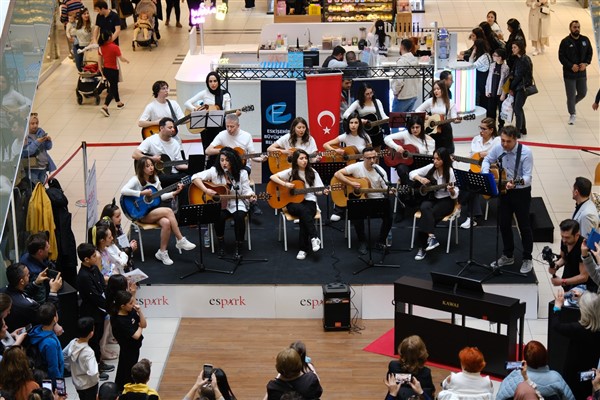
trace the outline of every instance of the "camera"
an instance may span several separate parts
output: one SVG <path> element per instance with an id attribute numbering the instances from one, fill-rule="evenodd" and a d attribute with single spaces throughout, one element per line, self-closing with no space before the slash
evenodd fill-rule
<path id="1" fill-rule="evenodd" d="M 396 383 L 399 384 L 407 384 L 412 381 L 412 376 L 411 374 L 403 373 L 396 373 L 395 375 Z"/>
<path id="2" fill-rule="evenodd" d="M 548 262 L 551 268 L 555 268 L 555 260 L 557 256 L 557 255 L 553 253 L 552 249 L 548 246 L 545 246 L 542 250 L 542 257 L 544 261 Z"/>
<path id="3" fill-rule="evenodd" d="M 505 369 L 510 370 L 522 369 L 522 361 L 506 361 L 505 364 Z"/>
<path id="4" fill-rule="evenodd" d="M 591 370 L 587 371 L 583 371 L 579 373 L 580 380 L 581 382 L 593 380 L 595 377 L 595 371 Z"/>

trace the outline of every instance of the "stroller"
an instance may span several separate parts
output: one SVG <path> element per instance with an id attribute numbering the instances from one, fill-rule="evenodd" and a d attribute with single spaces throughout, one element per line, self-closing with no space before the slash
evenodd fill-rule
<path id="1" fill-rule="evenodd" d="M 108 88 L 108 83 L 103 78 L 99 70 L 97 54 L 95 49 L 84 52 L 83 71 L 79 73 L 79 76 L 76 89 L 77 104 L 82 105 L 83 103 L 83 99 L 94 97 L 96 106 L 100 104 L 100 96 L 103 91 Z M 95 54 L 95 60 L 93 54 Z"/>
<path id="2" fill-rule="evenodd" d="M 157 48 L 158 42 L 154 28 L 156 20 L 156 7 L 151 0 L 143 0 L 138 3 L 135 11 L 136 17 L 136 23 L 133 36 L 132 45 L 133 51 L 135 51 L 137 47 L 147 47 L 151 52 L 153 44 Z"/>

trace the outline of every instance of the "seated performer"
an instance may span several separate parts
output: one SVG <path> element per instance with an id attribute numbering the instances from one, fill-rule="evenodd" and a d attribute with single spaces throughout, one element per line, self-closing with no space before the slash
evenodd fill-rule
<path id="1" fill-rule="evenodd" d="M 149 224 L 159 224 L 161 228 L 160 248 L 154 256 L 165 265 L 172 265 L 173 263 L 168 254 L 167 248 L 171 232 L 174 234 L 177 240 L 176 244 L 176 248 L 186 250 L 190 250 L 195 249 L 196 245 L 188 241 L 182 234 L 179 228 L 178 223 L 173 210 L 167 207 L 158 207 L 151 210 L 142 218 L 138 221 Z M 161 183 L 155 172 L 153 160 L 145 156 L 136 161 L 135 169 L 136 175 L 129 180 L 121 190 L 121 194 L 125 196 L 148 196 L 153 193 L 151 189 L 145 189 L 146 186 L 154 186 L 158 191 L 162 189 Z M 168 200 L 179 194 L 183 188 L 183 184 L 179 184 L 173 192 L 161 195 L 161 200 Z"/>
<path id="2" fill-rule="evenodd" d="M 315 140 L 310 134 L 307 121 L 301 117 L 296 117 L 292 122 L 290 128 L 290 133 L 286 134 L 281 137 L 274 143 L 268 147 L 267 151 L 272 152 L 278 151 L 286 155 L 291 156 L 295 149 L 304 149 L 309 155 L 315 153 L 317 150 L 317 146 Z"/>
<path id="3" fill-rule="evenodd" d="M 133 151 L 132 158 L 139 161 L 142 157 L 147 156 L 156 164 L 161 162 L 161 155 L 167 155 L 171 161 L 182 161 L 182 148 L 180 143 L 174 139 L 176 132 L 173 119 L 169 117 L 162 117 L 159 122 L 159 130 L 158 134 L 152 135 L 143 140 L 141 144 Z M 186 171 L 188 168 L 187 164 L 183 164 L 164 168 L 160 178 L 162 183 L 166 186 L 170 185 L 182 179 L 184 175 L 181 171 Z"/>
<path id="4" fill-rule="evenodd" d="M 209 182 L 213 185 L 225 185 L 229 194 L 235 194 L 236 189 L 238 196 L 249 197 L 250 203 L 257 200 L 249 184 L 248 172 L 242 168 L 241 158 L 231 147 L 223 147 L 219 153 L 219 162 L 215 164 L 209 169 L 193 175 L 192 182 L 205 193 L 210 196 L 214 196 L 218 194 L 217 190 L 212 189 L 204 183 Z M 235 238 L 236 242 L 234 258 L 240 258 L 243 245 L 245 230 L 245 220 L 249 207 L 248 201 L 238 198 L 233 197 L 228 199 L 222 199 L 222 207 L 218 221 L 214 224 L 218 242 L 218 256 L 221 257 L 225 256 L 224 237 L 225 223 L 228 218 L 232 217 L 234 221 Z"/>
<path id="5" fill-rule="evenodd" d="M 364 161 L 352 164 L 336 172 L 334 176 L 340 181 L 357 189 L 361 187 L 359 182 L 353 181 L 346 177 L 363 178 L 367 178 L 370 184 L 370 188 L 381 189 L 388 188 L 384 170 L 377 165 L 378 158 L 377 153 L 374 148 L 369 146 L 363 149 L 362 153 Z M 391 214 L 391 205 L 386 207 L 377 241 L 376 247 L 381 250 L 386 249 L 386 239 L 392 225 Z M 368 247 L 364 227 L 364 219 L 353 221 L 360 245 L 358 250 L 361 255 L 367 254 Z M 381 193 L 377 192 L 367 193 L 367 198 L 384 198 L 385 189 Z"/>
<path id="6" fill-rule="evenodd" d="M 291 203 L 287 205 L 288 212 L 299 218 L 299 251 L 295 259 L 302 260 L 306 258 L 309 249 L 311 247 L 313 252 L 317 252 L 321 246 L 314 220 L 318 206 L 317 203 L 316 193 L 306 193 L 304 200 L 299 203 Z M 271 175 L 270 180 L 280 185 L 291 189 L 295 187 L 292 181 L 297 180 L 302 180 L 306 188 L 323 186 L 323 183 L 318 173 L 310 165 L 308 154 L 305 150 L 299 149 L 293 152 L 291 163 L 292 167 L 276 174 Z M 322 193 L 325 195 L 329 195 L 329 189 L 324 189 Z"/>
<path id="7" fill-rule="evenodd" d="M 426 252 L 438 247 L 439 243 L 434 234 L 435 225 L 453 211 L 459 192 L 458 187 L 453 186 L 456 180 L 452 166 L 452 161 L 448 152 L 445 148 L 441 147 L 433 152 L 433 163 L 418 169 L 411 171 L 409 175 L 410 180 L 419 182 L 422 186 L 432 185 L 444 185 L 434 191 L 432 196 L 428 196 L 420 205 L 421 217 L 419 220 L 419 231 L 417 239 L 418 245 L 418 251 L 414 259 L 419 261 L 425 258 Z"/>

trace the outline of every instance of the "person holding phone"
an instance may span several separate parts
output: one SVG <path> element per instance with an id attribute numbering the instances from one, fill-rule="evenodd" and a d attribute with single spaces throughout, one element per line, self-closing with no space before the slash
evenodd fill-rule
<path id="1" fill-rule="evenodd" d="M 400 393 L 399 399 L 407 398 L 415 394 L 419 395 L 423 391 L 428 398 L 433 398 L 435 393 L 435 387 L 432 380 L 431 370 L 425 366 L 428 358 L 428 352 L 425 344 L 421 338 L 416 335 L 412 335 L 403 339 L 398 348 L 399 360 L 394 360 L 389 362 L 386 382 L 390 383 L 390 375 L 394 377 L 399 374 L 403 374 L 408 375 L 408 381 L 399 388 L 395 395 L 392 392 L 392 387 L 388 386 L 389 391 L 388 395 L 396 396 Z"/>
<path id="2" fill-rule="evenodd" d="M 57 168 L 54 162 L 48 152 L 53 147 L 52 139 L 39 125 L 38 113 L 31 113 L 29 119 L 29 128 L 25 143 L 20 157 L 26 160 L 25 166 L 27 175 L 29 177 L 31 184 L 35 186 L 39 182 L 43 184 L 46 182 L 47 172 L 53 172 Z"/>
<path id="3" fill-rule="evenodd" d="M 23 342 L 27 335 L 27 331 L 26 327 L 19 328 L 11 333 L 8 330 L 8 328 L 3 317 L 0 320 L 0 361 L 2 358 L 2 353 L 8 348 L 12 346 L 20 346 Z M 31 323 L 28 327 L 31 329 Z M 0 294 L 1 296 L 6 294 Z"/>
<path id="4" fill-rule="evenodd" d="M 589 249 L 587 245 L 587 241 L 583 240 L 581 244 L 581 258 L 583 262 L 583 265 L 589 275 L 590 278 L 598 287 L 597 293 L 600 293 L 600 265 L 595 261 L 600 259 L 600 243 L 596 242 L 594 249 Z"/>
<path id="5" fill-rule="evenodd" d="M 410 399 L 426 400 L 430 400 L 434 399 L 427 393 L 423 389 L 418 379 L 414 376 L 410 376 L 410 380 L 405 383 L 399 382 L 395 374 L 389 373 L 383 383 L 388 387 L 388 392 L 384 400 L 395 400 L 404 399 L 410 397 L 403 397 L 401 393 L 402 386 L 409 386 L 411 390 L 416 394 L 412 396 L 411 395 Z"/>

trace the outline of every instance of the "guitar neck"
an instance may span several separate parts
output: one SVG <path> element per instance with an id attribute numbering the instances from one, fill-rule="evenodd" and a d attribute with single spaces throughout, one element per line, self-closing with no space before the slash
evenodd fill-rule
<path id="1" fill-rule="evenodd" d="M 291 190 L 294 195 L 301 194 L 311 193 L 320 192 L 328 188 L 329 187 L 323 186 L 319 187 L 305 188 L 295 189 L 291 189 Z"/>
<path id="2" fill-rule="evenodd" d="M 385 118 L 385 119 L 369 122 L 365 124 L 365 128 L 369 129 L 373 127 L 379 126 L 385 124 L 386 124 L 389 122 L 389 118 Z"/>
<path id="3" fill-rule="evenodd" d="M 161 196 L 166 193 L 168 193 L 174 191 L 181 182 L 177 182 L 170 185 L 152 194 L 150 197 L 153 199 L 157 198 Z"/>
<path id="4" fill-rule="evenodd" d="M 477 160 L 477 159 L 466 157 L 459 156 L 455 155 L 450 156 L 456 161 L 463 162 L 476 165 L 481 165 L 482 163 L 482 159 Z"/>
<path id="5" fill-rule="evenodd" d="M 448 185 L 449 184 L 439 184 L 437 185 L 423 186 L 420 190 L 421 193 L 426 193 L 439 190 L 440 189 L 446 188 Z"/>
<path id="6" fill-rule="evenodd" d="M 363 193 L 387 193 L 389 189 L 385 188 L 359 188 L 361 189 L 356 189 L 356 192 Z"/>

